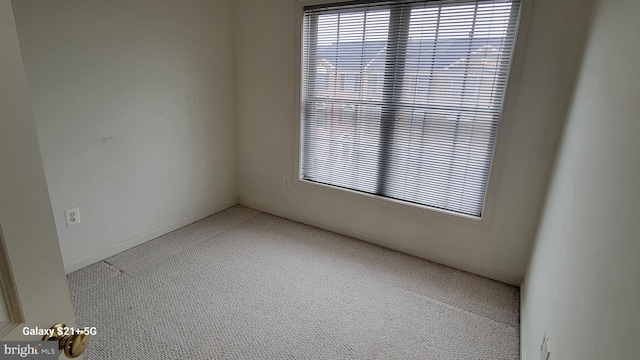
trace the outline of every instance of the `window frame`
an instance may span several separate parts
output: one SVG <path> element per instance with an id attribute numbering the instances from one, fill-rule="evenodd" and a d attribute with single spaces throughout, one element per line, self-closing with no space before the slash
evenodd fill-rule
<path id="1" fill-rule="evenodd" d="M 304 74 L 303 54 L 304 44 L 304 7 L 309 6 L 350 3 L 354 0 L 292 0 L 296 6 L 296 37 L 295 44 L 296 66 L 296 90 L 295 94 L 296 118 L 294 129 L 294 170 L 292 186 L 314 192 L 323 192 L 330 191 L 351 198 L 355 201 L 369 202 L 373 205 L 426 216 L 433 219 L 456 223 L 469 226 L 486 228 L 490 227 L 494 207 L 496 202 L 498 179 L 502 165 L 508 155 L 506 149 L 512 114 L 514 110 L 524 51 L 526 37 L 534 0 L 520 0 L 520 6 L 514 39 L 514 44 L 509 71 L 506 75 L 506 84 L 502 111 L 497 124 L 496 135 L 487 177 L 487 182 L 481 216 L 475 216 L 377 195 L 302 179 L 302 160 L 303 144 L 302 140 L 303 120 L 303 110 L 302 106 L 303 92 L 302 82 Z"/>

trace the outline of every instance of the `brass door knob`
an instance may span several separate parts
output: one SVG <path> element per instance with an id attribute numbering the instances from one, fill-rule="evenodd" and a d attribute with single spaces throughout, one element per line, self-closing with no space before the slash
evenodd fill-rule
<path id="1" fill-rule="evenodd" d="M 85 350 L 89 339 L 87 334 L 81 330 L 73 329 L 70 332 L 68 327 L 64 324 L 60 323 L 55 325 L 50 328 L 52 330 L 52 335 L 45 335 L 42 341 L 57 341 L 59 344 L 59 353 L 64 352 L 65 356 L 69 358 L 78 358 Z"/>

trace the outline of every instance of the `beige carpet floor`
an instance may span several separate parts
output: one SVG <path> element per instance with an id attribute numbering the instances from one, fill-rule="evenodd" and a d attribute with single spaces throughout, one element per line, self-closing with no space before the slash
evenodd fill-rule
<path id="1" fill-rule="evenodd" d="M 519 292 L 515 287 L 340 235 L 243 207 L 236 206 L 68 275 L 68 280 L 78 324 L 97 327 L 98 334 L 91 339 L 85 359 L 98 360 L 119 359 L 519 359 Z"/>

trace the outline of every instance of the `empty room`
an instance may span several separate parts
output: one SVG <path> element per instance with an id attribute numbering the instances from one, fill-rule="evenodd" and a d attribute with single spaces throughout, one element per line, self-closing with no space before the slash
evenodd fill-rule
<path id="1" fill-rule="evenodd" d="M 483 359 L 561 360 L 637 359 L 640 352 L 640 281 L 640 210 L 640 2 L 631 0 L 0 0 L 0 358 L 39 359 Z"/>

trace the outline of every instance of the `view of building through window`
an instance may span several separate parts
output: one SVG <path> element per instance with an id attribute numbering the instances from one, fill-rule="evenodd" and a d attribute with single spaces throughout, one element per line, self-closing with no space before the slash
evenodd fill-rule
<path id="1" fill-rule="evenodd" d="M 477 216 L 481 215 L 497 125 L 500 116 L 519 9 L 519 1 L 481 1 L 410 2 L 393 5 L 363 5 L 359 7 L 312 8 L 305 11 L 305 35 L 303 93 L 303 135 L 302 178 L 308 180 Z"/>

